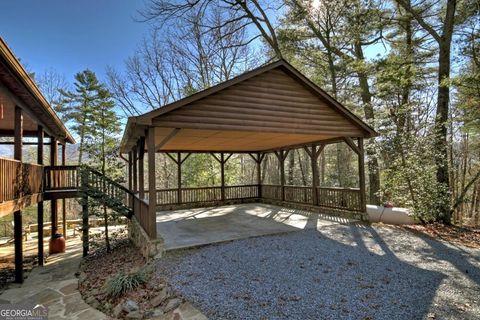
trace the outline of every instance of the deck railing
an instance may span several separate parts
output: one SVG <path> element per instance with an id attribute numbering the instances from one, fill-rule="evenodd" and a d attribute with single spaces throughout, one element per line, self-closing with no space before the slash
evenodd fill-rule
<path id="1" fill-rule="evenodd" d="M 227 200 L 240 199 L 244 199 L 259 198 L 259 190 L 258 185 L 241 185 L 237 186 L 226 186 L 225 189 L 225 197 Z"/>
<path id="2" fill-rule="evenodd" d="M 274 200 L 282 200 L 282 187 L 278 185 L 271 185 L 263 184 L 265 185 L 261 185 L 261 194 L 263 198 Z"/>
<path id="3" fill-rule="evenodd" d="M 285 186 L 285 201 L 292 202 L 300 203 L 313 204 L 312 193 L 312 189 L 311 187 L 301 186 Z"/>
<path id="4" fill-rule="evenodd" d="M 148 214 L 149 212 L 149 205 L 148 200 L 140 199 L 136 193 L 133 197 L 133 211 L 135 216 L 139 223 L 151 239 L 156 238 L 156 224 L 154 223 L 152 224 Z"/>
<path id="5" fill-rule="evenodd" d="M 354 188 L 323 188 L 317 188 L 318 205 L 324 207 L 336 209 L 348 210 L 353 211 L 363 211 L 361 203 L 361 198 L 360 189 Z"/>
<path id="6" fill-rule="evenodd" d="M 13 200 L 20 199 L 21 197 L 36 194 L 42 192 L 42 187 L 43 167 L 39 165 L 23 163 L 12 159 L 0 158 L 0 172 L 2 173 L 0 176 L 0 203 Z"/>
<path id="7" fill-rule="evenodd" d="M 156 192 L 157 205 L 167 205 L 189 203 L 198 203 L 222 201 L 222 188 L 220 187 L 196 187 L 192 188 L 181 188 L 181 202 L 179 202 L 178 195 L 178 189 L 173 188 L 167 189 L 158 189 Z M 225 186 L 224 190 L 225 192 L 225 197 L 223 200 L 250 199 L 259 197 L 259 192 L 258 185 L 240 185 L 236 186 Z M 146 198 L 148 198 L 148 190 L 145 191 Z"/>
<path id="8" fill-rule="evenodd" d="M 78 166 L 68 166 L 65 165 L 61 166 L 45 166 L 45 190 L 72 190 L 77 189 L 79 185 Z"/>
<path id="9" fill-rule="evenodd" d="M 89 196 L 105 201 L 111 206 L 124 210 L 126 214 L 134 214 L 145 231 L 150 236 L 155 235 L 155 226 L 148 215 L 149 210 L 148 191 L 144 191 L 147 199 L 140 199 L 138 193 L 134 195 L 131 191 L 97 171 L 87 167 L 71 166 L 45 166 L 21 163 L 15 160 L 0 158 L 0 203 L 17 199 L 23 196 L 48 191 L 81 191 L 83 185 L 88 185 L 91 190 Z M 316 188 L 315 198 L 311 187 L 303 186 L 253 185 L 245 185 L 218 187 L 183 188 L 179 190 L 175 188 L 156 190 L 156 200 L 157 206 L 178 204 L 211 203 L 219 203 L 230 200 L 253 199 L 259 198 L 296 203 L 314 205 L 328 208 L 353 211 L 363 211 L 360 190 L 352 188 L 328 188 L 322 187 Z"/>
<path id="10" fill-rule="evenodd" d="M 361 204 L 360 190 L 355 188 L 328 188 L 322 187 L 316 188 L 318 203 L 314 203 L 312 187 L 302 186 L 290 186 L 270 185 L 253 185 L 243 185 L 239 186 L 225 186 L 225 198 L 222 199 L 221 187 L 209 187 L 187 188 L 181 189 L 181 202 L 178 198 L 178 189 L 174 188 L 166 189 L 158 189 L 156 192 L 156 200 L 158 206 L 167 205 L 212 202 L 218 202 L 228 200 L 263 198 L 273 200 L 307 204 L 336 209 L 354 211 L 362 211 Z M 145 193 L 148 199 L 148 190 Z"/>

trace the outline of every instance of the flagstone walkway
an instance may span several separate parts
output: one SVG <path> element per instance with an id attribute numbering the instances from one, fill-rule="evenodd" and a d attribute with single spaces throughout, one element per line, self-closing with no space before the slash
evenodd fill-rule
<path id="1" fill-rule="evenodd" d="M 35 267 L 22 285 L 13 284 L 4 292 L 0 296 L 0 304 L 21 303 L 28 303 L 41 304 L 48 307 L 48 318 L 54 320 L 59 319 L 86 320 L 99 319 L 97 320 L 108 319 L 106 315 L 90 306 L 84 302 L 78 289 L 78 280 L 75 275 L 78 270 L 82 255 L 82 245 L 79 237 L 67 239 L 67 244 L 68 252 L 48 257 L 47 262 L 44 267 Z"/>

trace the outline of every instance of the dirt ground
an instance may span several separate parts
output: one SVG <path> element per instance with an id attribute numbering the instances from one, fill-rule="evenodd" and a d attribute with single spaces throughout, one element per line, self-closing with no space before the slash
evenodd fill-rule
<path id="1" fill-rule="evenodd" d="M 433 238 L 443 240 L 454 244 L 458 244 L 463 245 L 467 247 L 474 248 L 480 248 L 480 228 L 466 227 L 452 225 L 448 226 L 443 224 L 435 223 L 434 224 L 424 225 L 406 225 L 402 227 L 406 230 L 417 233 L 423 234 Z"/>

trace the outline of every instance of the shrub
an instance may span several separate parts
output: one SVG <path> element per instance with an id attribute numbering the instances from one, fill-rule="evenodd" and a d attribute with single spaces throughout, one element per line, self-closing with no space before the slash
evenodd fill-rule
<path id="1" fill-rule="evenodd" d="M 106 291 L 107 295 L 114 298 L 119 297 L 123 295 L 127 292 L 130 291 L 143 284 L 147 281 L 147 277 L 146 273 L 142 271 L 140 271 L 133 273 L 127 273 L 121 272 L 117 275 L 107 281 L 106 286 Z"/>

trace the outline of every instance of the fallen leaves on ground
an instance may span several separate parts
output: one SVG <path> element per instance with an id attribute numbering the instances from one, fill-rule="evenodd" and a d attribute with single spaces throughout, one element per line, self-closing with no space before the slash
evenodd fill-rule
<path id="1" fill-rule="evenodd" d="M 418 225 L 405 225 L 400 227 L 413 232 L 424 234 L 433 238 L 440 239 L 454 244 L 458 244 L 463 245 L 467 247 L 474 248 L 480 248 L 480 228 L 466 227 L 467 226 L 446 225 L 438 223 L 432 223 L 434 224 Z"/>

